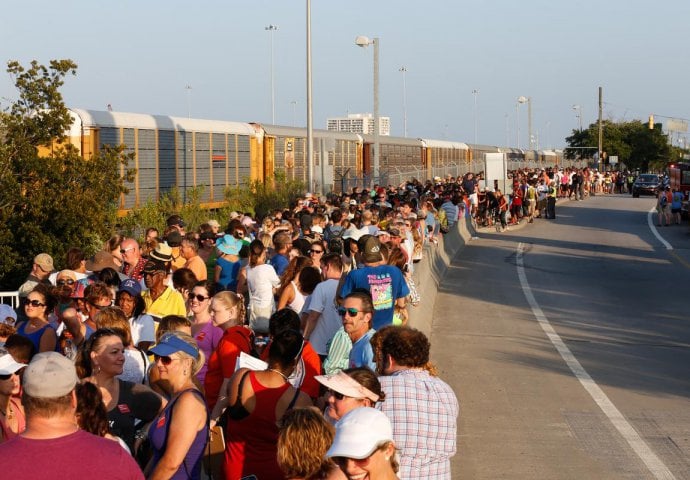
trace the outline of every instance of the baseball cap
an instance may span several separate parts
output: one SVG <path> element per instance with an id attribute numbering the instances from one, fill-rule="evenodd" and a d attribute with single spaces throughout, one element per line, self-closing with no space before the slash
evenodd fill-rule
<path id="1" fill-rule="evenodd" d="M 13 326 L 17 319 L 17 315 L 15 310 L 9 305 L 5 304 L 0 304 L 0 324 L 6 323 Z M 12 318 L 12 321 L 8 322 L 7 319 Z"/>
<path id="2" fill-rule="evenodd" d="M 179 351 L 185 352 L 186 353 L 194 358 L 197 358 L 199 354 L 198 348 L 185 341 L 175 334 L 175 332 L 166 332 L 161 338 L 157 344 L 148 351 L 151 354 L 162 356 L 168 356 Z"/>
<path id="3" fill-rule="evenodd" d="M 336 424 L 336 432 L 334 440 L 326 455 L 328 457 L 343 457 L 357 459 L 363 459 L 369 457 L 383 443 L 393 440 L 391 424 L 385 413 L 371 407 L 360 407 L 350 411 Z"/>
<path id="4" fill-rule="evenodd" d="M 315 233 L 322 235 L 323 233 L 323 229 L 321 226 L 315 225 L 317 226 L 312 226 L 311 229 L 312 232 Z"/>
<path id="5" fill-rule="evenodd" d="M 65 396 L 71 392 L 79 381 L 76 372 L 74 364 L 71 360 L 57 352 L 44 352 L 34 356 L 32 360 L 24 372 L 23 379 L 23 386 L 24 390 L 29 396 L 37 398 L 53 398 Z"/>
<path id="6" fill-rule="evenodd" d="M 364 242 L 364 247 L 363 249 L 364 253 L 363 258 L 365 263 L 374 263 L 382 261 L 383 257 L 381 253 L 381 242 L 377 237 L 373 236 L 369 236 Z"/>
<path id="7" fill-rule="evenodd" d="M 140 295 L 141 291 L 141 287 L 140 283 L 130 278 L 122 281 L 119 285 L 119 292 L 126 292 L 132 296 L 132 297 L 136 297 Z"/>
<path id="8" fill-rule="evenodd" d="M 175 226 L 185 227 L 185 223 L 181 217 L 181 216 L 176 214 L 169 217 L 168 218 L 166 223 L 168 227 Z"/>
<path id="9" fill-rule="evenodd" d="M 34 263 L 38 265 L 44 272 L 52 272 L 54 269 L 54 263 L 53 259 L 49 254 L 45 253 L 39 253 L 34 259 Z"/>
<path id="10" fill-rule="evenodd" d="M 220 226 L 219 222 L 213 218 L 206 223 L 212 227 L 214 227 L 219 228 Z"/>
<path id="11" fill-rule="evenodd" d="M 355 199 L 351 199 L 349 202 L 349 205 L 354 206 L 358 205 L 357 201 Z"/>
<path id="12" fill-rule="evenodd" d="M 347 374 L 341 371 L 337 373 L 330 375 L 320 375 L 313 377 L 321 384 L 332 390 L 352 398 L 367 398 L 374 402 L 378 401 L 379 396 L 362 385 Z"/>
<path id="13" fill-rule="evenodd" d="M 15 361 L 11 354 L 7 353 L 0 356 L 0 375 L 7 375 L 12 374 L 16 372 L 20 369 L 27 366 L 27 364 L 21 363 Z"/>

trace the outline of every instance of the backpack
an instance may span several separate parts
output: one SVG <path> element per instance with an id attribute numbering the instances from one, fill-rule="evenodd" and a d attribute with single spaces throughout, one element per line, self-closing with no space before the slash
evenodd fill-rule
<path id="1" fill-rule="evenodd" d="M 344 251 L 344 242 L 342 237 L 344 233 L 345 229 L 341 229 L 336 232 L 331 232 L 327 245 L 329 253 L 333 253 L 342 254 Z"/>
<path id="2" fill-rule="evenodd" d="M 666 193 L 662 193 L 662 195 L 660 199 L 660 203 L 661 207 L 665 207 L 667 205 L 668 199 Z"/>

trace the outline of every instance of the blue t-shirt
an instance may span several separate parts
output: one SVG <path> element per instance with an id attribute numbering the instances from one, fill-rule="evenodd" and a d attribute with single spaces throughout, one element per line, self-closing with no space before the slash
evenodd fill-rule
<path id="1" fill-rule="evenodd" d="M 275 254 L 270 260 L 269 264 L 272 265 L 276 273 L 279 277 L 283 274 L 289 265 L 289 261 L 287 257 L 281 254 Z"/>
<path id="2" fill-rule="evenodd" d="M 376 371 L 376 366 L 374 359 L 373 350 L 370 341 L 376 330 L 370 329 L 366 334 L 354 343 L 349 355 L 349 368 L 360 367 L 369 367 L 372 371 Z"/>
<path id="3" fill-rule="evenodd" d="M 681 209 L 682 206 L 683 194 L 682 192 L 674 192 L 672 197 L 672 201 L 671 208 L 674 209 Z"/>
<path id="4" fill-rule="evenodd" d="M 409 289 L 399 268 L 389 265 L 382 265 L 373 267 L 367 266 L 349 272 L 346 277 L 341 290 L 341 295 L 344 299 L 348 294 L 357 289 L 363 289 L 369 291 L 372 297 L 374 309 L 373 322 L 373 328 L 377 330 L 392 323 L 395 303 L 397 299 L 406 297 L 409 293 Z"/>

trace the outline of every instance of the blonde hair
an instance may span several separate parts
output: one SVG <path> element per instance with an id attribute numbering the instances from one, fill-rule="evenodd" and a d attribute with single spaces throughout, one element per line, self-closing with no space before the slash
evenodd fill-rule
<path id="1" fill-rule="evenodd" d="M 117 307 L 105 307 L 98 312 L 94 317 L 94 320 L 98 328 L 109 328 L 115 331 L 121 338 L 125 347 L 127 347 L 132 344 L 131 327 L 125 315 L 121 309 Z"/>
<path id="2" fill-rule="evenodd" d="M 238 313 L 236 320 L 236 325 L 243 325 L 246 311 L 243 295 L 230 291 L 220 291 L 212 297 L 212 301 L 214 300 L 225 308 L 229 310 L 234 307 L 237 307 Z"/>
<path id="3" fill-rule="evenodd" d="M 319 411 L 312 407 L 296 408 L 285 414 L 281 421 L 277 446 L 277 461 L 286 478 L 301 478 L 305 479 L 318 478 L 324 478 L 325 474 L 334 468 L 333 462 L 325 456 L 333 441 L 335 433 L 334 427 L 327 422 Z"/>
<path id="4" fill-rule="evenodd" d="M 158 328 L 156 331 L 156 341 L 158 342 L 164 333 L 179 331 L 185 334 L 187 329 L 191 332 L 192 321 L 185 317 L 176 315 L 167 315 L 160 320 Z"/>

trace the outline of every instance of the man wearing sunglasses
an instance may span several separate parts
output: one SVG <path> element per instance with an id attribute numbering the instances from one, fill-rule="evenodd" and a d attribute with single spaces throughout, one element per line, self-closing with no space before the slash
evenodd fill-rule
<path id="1" fill-rule="evenodd" d="M 132 238 L 125 238 L 121 244 L 120 251 L 123 261 L 122 273 L 128 277 L 142 284 L 143 286 L 143 270 L 146 260 L 141 254 L 141 250 L 137 241 Z"/>
<path id="2" fill-rule="evenodd" d="M 352 342 L 352 347 L 349 358 L 349 367 L 368 367 L 375 371 L 376 369 L 372 347 L 370 341 L 376 331 L 372 327 L 372 321 L 374 309 L 371 297 L 367 292 L 358 290 L 349 294 L 344 300 L 342 305 L 338 311 L 342 319 L 343 328 L 350 338 Z"/>

